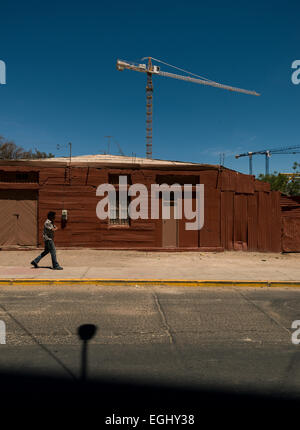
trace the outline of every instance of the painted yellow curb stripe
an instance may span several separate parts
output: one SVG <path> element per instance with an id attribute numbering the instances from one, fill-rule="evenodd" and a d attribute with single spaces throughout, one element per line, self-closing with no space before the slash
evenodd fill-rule
<path id="1" fill-rule="evenodd" d="M 206 287 L 254 287 L 258 288 L 265 287 L 300 287 L 300 281 L 260 281 L 238 280 L 193 280 L 147 279 L 109 279 L 95 278 L 73 279 L 75 278 L 68 279 L 64 278 L 56 279 L 31 279 L 11 278 L 3 279 L 0 279 L 0 285 L 71 285 L 73 284 L 88 285 L 119 286 L 119 285 L 128 286 L 183 286 Z"/>
<path id="2" fill-rule="evenodd" d="M 298 281 L 271 281 L 270 283 L 270 287 L 287 287 L 291 286 L 296 287 L 300 287 L 300 282 Z"/>

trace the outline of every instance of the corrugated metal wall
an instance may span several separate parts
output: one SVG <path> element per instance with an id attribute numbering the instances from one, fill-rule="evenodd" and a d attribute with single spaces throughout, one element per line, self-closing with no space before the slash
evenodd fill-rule
<path id="1" fill-rule="evenodd" d="M 109 182 L 109 174 L 131 175 L 132 183 L 144 183 L 150 192 L 151 184 L 162 181 L 188 183 L 197 183 L 204 184 L 205 196 L 205 218 L 204 227 L 199 231 L 189 231 L 185 229 L 185 219 L 180 220 L 178 225 L 179 237 L 178 247 L 182 249 L 189 248 L 207 250 L 241 250 L 281 252 L 281 218 L 279 196 L 279 192 L 270 192 L 269 184 L 257 181 L 254 177 L 225 169 L 188 170 L 134 169 L 115 169 L 108 167 L 72 167 L 71 171 L 64 167 L 12 167 L 6 166 L 2 168 L 8 171 L 16 170 L 25 171 L 33 170 L 39 172 L 39 182 L 35 184 L 0 184 L 0 189 L 24 189 L 33 187 L 38 190 L 38 217 L 39 243 L 42 244 L 42 226 L 48 210 L 56 210 L 59 219 L 62 209 L 68 209 L 68 221 L 66 227 L 56 233 L 56 243 L 60 246 L 80 246 L 110 248 L 162 248 L 162 220 L 132 220 L 129 226 L 110 226 L 107 220 L 99 220 L 96 216 L 96 206 L 100 198 L 96 196 L 96 189 L 100 184 Z"/>
<path id="2" fill-rule="evenodd" d="M 224 171 L 220 173 L 221 205 L 222 243 L 225 249 L 278 252 L 281 252 L 281 219 L 279 199 L 281 195 L 277 192 L 271 192 L 269 184 L 255 180 L 254 176 L 246 175 L 231 171 Z"/>
<path id="3" fill-rule="evenodd" d="M 300 252 L 300 196 L 294 197 L 290 197 L 281 195 L 280 201 L 282 220 L 282 250 L 285 252 Z"/>

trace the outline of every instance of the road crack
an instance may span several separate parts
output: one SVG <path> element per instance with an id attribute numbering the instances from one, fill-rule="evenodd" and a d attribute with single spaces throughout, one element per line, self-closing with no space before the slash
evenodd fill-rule
<path id="1" fill-rule="evenodd" d="M 163 326 L 167 335 L 169 339 L 170 344 L 175 344 L 175 340 L 172 334 L 171 329 L 167 321 L 167 319 L 163 309 L 161 305 L 158 297 L 156 293 L 154 291 L 153 293 L 153 297 L 158 311 L 160 315 Z"/>
<path id="2" fill-rule="evenodd" d="M 282 324 L 276 319 L 273 317 L 267 312 L 259 306 L 252 300 L 238 290 L 237 289 L 237 293 L 244 298 L 244 300 L 251 304 L 253 306 L 262 313 L 269 319 L 278 326 L 286 332 L 291 336 L 291 331 Z"/>

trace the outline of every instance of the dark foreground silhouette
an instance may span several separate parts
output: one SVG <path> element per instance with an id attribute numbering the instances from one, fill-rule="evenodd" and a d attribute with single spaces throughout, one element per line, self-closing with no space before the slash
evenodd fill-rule
<path id="1" fill-rule="evenodd" d="M 85 381 L 42 376 L 0 373 L 1 392 L 0 399 L 2 413 L 14 417 L 16 412 L 20 421 L 24 422 L 28 420 L 33 423 L 37 415 L 42 413 L 46 421 L 59 417 L 58 423 L 63 419 L 69 423 L 78 422 L 78 419 L 94 419 L 99 425 L 104 423 L 105 418 L 114 414 L 122 416 L 142 416 L 146 418 L 151 414 L 194 414 L 199 424 L 207 419 L 211 423 L 223 424 L 228 423 L 242 426 L 246 423 L 257 424 L 264 418 L 271 424 L 287 424 L 294 417 L 298 422 L 300 410 L 300 403 L 298 399 L 290 397 L 259 395 L 216 390 L 207 388 L 197 389 L 161 386 L 138 383 L 117 382 L 110 380 L 95 380 Z M 146 423 L 142 423 L 139 428 L 145 427 Z"/>
<path id="2" fill-rule="evenodd" d="M 144 428 L 149 426 L 165 424 L 167 418 L 167 424 L 177 425 L 174 420 L 174 415 L 183 417 L 192 415 L 194 417 L 187 426 L 192 425 L 206 430 L 214 425 L 222 426 L 229 425 L 233 428 L 243 428 L 250 425 L 256 428 L 262 426 L 262 420 L 266 420 L 268 426 L 281 424 L 282 428 L 288 428 L 294 421 L 299 423 L 300 415 L 300 397 L 284 394 L 258 394 L 240 390 L 222 390 L 205 386 L 197 388 L 151 384 L 147 381 L 132 382 L 118 379 L 88 379 L 88 342 L 96 334 L 97 328 L 94 324 L 86 324 L 79 327 L 77 332 L 82 342 L 80 376 L 69 372 L 69 377 L 64 378 L 46 375 L 0 372 L 0 419 L 8 419 L 9 424 L 2 428 L 12 428 L 12 424 L 16 419 L 23 428 L 26 423 L 32 428 L 60 428 L 62 424 L 79 426 L 83 428 L 99 429 L 107 426 L 109 421 L 116 426 L 125 416 L 125 427 L 130 428 Z M 134 427 L 130 421 L 130 417 L 139 417 L 139 423 Z M 185 424 L 186 418 L 179 419 L 179 424 Z M 152 424 L 149 422 L 152 415 Z"/>

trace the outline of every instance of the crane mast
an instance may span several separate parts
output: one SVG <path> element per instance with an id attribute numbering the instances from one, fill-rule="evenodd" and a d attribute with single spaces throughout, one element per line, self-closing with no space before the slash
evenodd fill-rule
<path id="1" fill-rule="evenodd" d="M 122 60 L 117 59 L 117 70 L 122 71 L 125 69 L 141 72 L 147 74 L 146 95 L 146 157 L 152 159 L 152 125 L 153 103 L 153 89 L 152 76 L 153 74 L 176 79 L 224 89 L 231 91 L 257 96 L 261 95 L 256 92 L 226 85 L 204 78 L 197 78 L 175 74 L 167 72 L 161 71 L 159 66 L 152 64 L 152 57 L 146 57 L 148 61 L 147 65 L 143 63 L 141 64 L 137 64 Z M 160 60 L 155 60 L 161 62 Z"/>
<path id="2" fill-rule="evenodd" d="M 152 121 L 153 101 L 153 92 L 152 73 L 147 71 L 146 99 L 146 157 L 151 159 L 152 157 Z M 152 70 L 152 62 L 150 57 L 148 60 L 148 70 Z"/>

